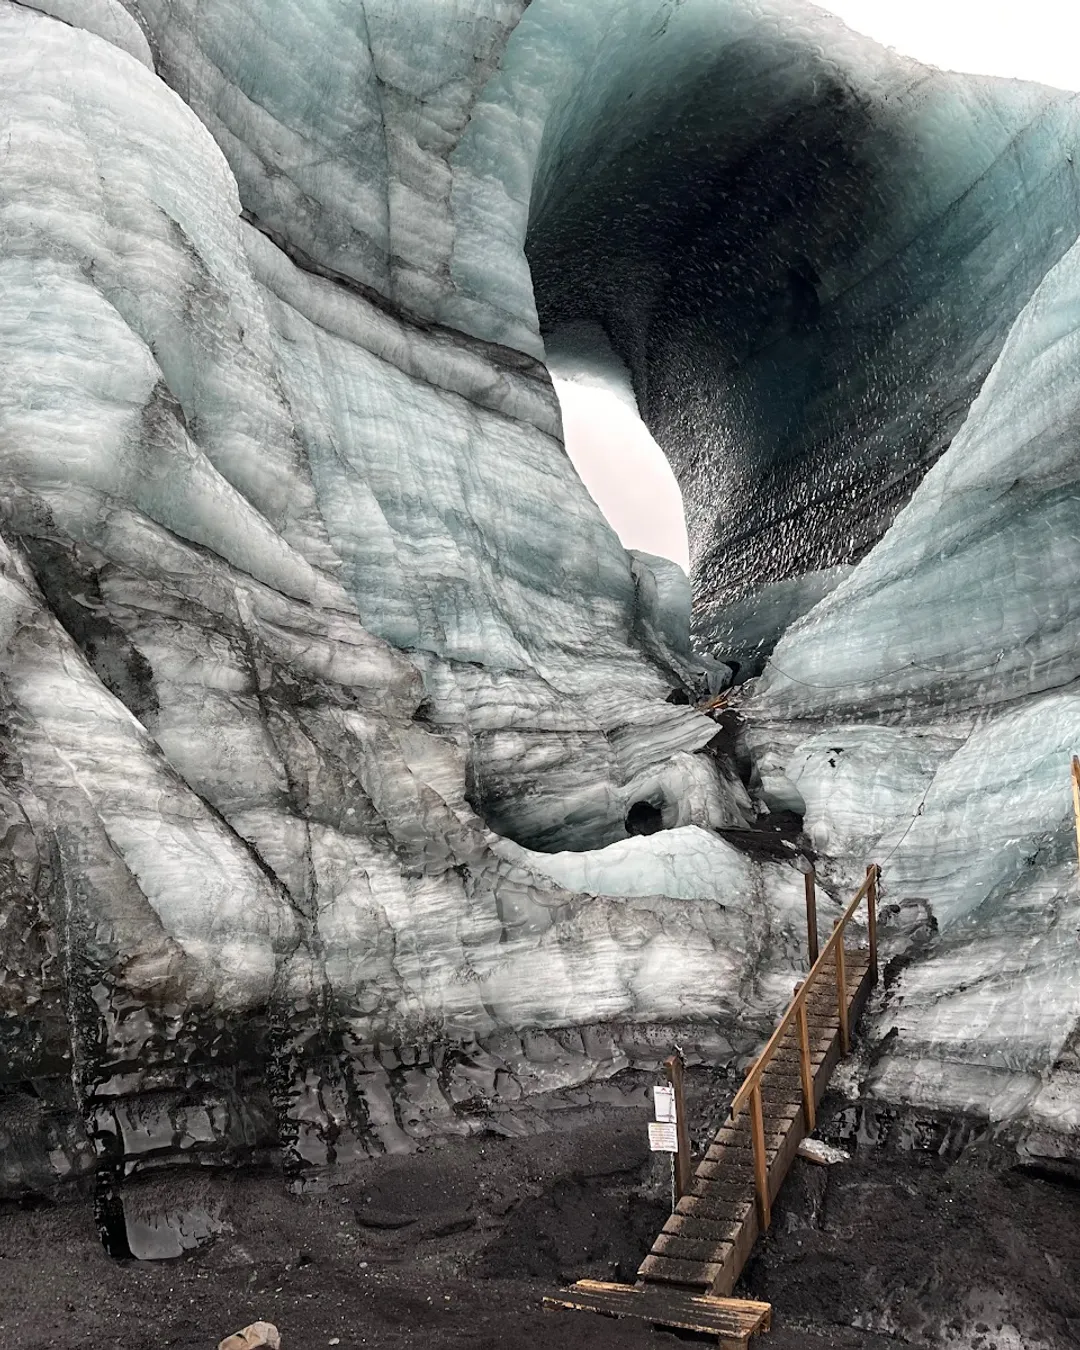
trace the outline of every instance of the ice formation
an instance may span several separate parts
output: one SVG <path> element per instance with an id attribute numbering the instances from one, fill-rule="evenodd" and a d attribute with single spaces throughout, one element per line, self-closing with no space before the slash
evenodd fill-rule
<path id="1" fill-rule="evenodd" d="M 735 776 L 701 753 L 717 729 L 691 707 L 665 701 L 705 673 L 690 653 L 684 592 L 673 610 L 663 564 L 626 556 L 564 457 L 551 382 L 535 358 L 456 334 L 423 316 L 412 271 L 298 268 L 274 230 L 296 205 L 283 186 L 263 230 L 243 221 L 234 173 L 204 124 L 145 64 L 133 20 L 118 8 L 95 11 L 84 28 L 6 1 L 0 10 L 5 198 L 2 225 L 3 418 L 6 474 L 4 585 L 8 870 L 3 952 L 5 1083 L 75 1083 L 74 1110 L 13 1094 L 4 1167 L 12 1190 L 87 1167 L 217 1149 L 233 1156 L 282 1143 L 296 1166 L 405 1142 L 433 1113 L 445 1127 L 468 1128 L 460 1101 L 508 1099 L 536 1076 L 529 1032 L 572 1026 L 580 1049 L 559 1049 L 565 1082 L 619 1062 L 618 1027 L 654 1018 L 652 992 L 676 933 L 688 931 L 750 981 L 762 918 L 703 896 L 597 901 L 550 876 L 543 854 L 500 855 L 497 836 L 540 848 L 595 847 L 623 837 L 627 806 L 647 798 L 674 828 L 745 823 L 750 801 Z M 736 1029 L 734 984 L 699 981 L 666 996 Z M 139 13 L 160 62 L 183 15 Z M 234 86 L 216 91 L 226 114 L 270 136 L 280 125 L 244 112 Z M 322 69 L 320 27 L 287 36 Z M 664 855 L 701 852 L 692 830 L 672 832 Z M 340 224 L 330 195 L 324 223 L 302 241 L 312 250 Z M 465 94 L 453 88 L 423 134 L 435 135 Z M 372 254 L 367 216 L 349 234 L 358 259 Z M 363 145 L 342 131 L 362 174 L 377 169 Z M 342 187 L 331 163 L 322 186 L 359 199 L 355 175 Z M 309 162 L 315 126 L 286 143 Z M 398 263 L 409 249 L 392 231 L 379 237 Z M 333 90 L 320 88 L 312 112 L 332 115 Z M 426 221 L 415 202 L 400 211 L 410 230 Z M 404 106 L 400 136 L 416 135 L 415 109 Z M 343 48 L 342 79 L 353 80 L 357 52 Z M 454 57 L 482 81 L 471 46 Z M 794 959 L 779 917 L 778 961 Z M 581 1050 L 580 1027 L 610 1029 Z M 212 71 L 189 51 L 192 78 Z M 714 858 L 735 852 L 712 837 Z"/>
<path id="2" fill-rule="evenodd" d="M 1055 1064 L 1067 1075 L 1080 1012 L 1076 957 L 1080 913 L 1067 778 L 1070 755 L 1080 746 L 1080 698 L 1075 694 L 1080 578 L 1080 472 L 1075 441 L 1080 409 L 1075 373 L 1080 346 L 1080 247 L 1074 246 L 1048 275 L 1022 313 L 952 445 L 927 475 L 880 545 L 781 640 L 754 700 L 768 719 L 782 718 L 784 747 L 771 745 L 777 788 L 802 794 L 808 826 L 825 852 L 840 856 L 889 856 L 892 890 L 929 900 L 941 932 L 933 958 L 904 972 L 894 998 L 901 1047 L 881 1070 L 878 1090 L 964 1106 L 976 1100 L 1004 1117 L 1020 1109 L 1073 1127 L 1080 1123 L 1075 1087 L 1065 1094 L 1043 1080 Z M 831 724 L 827 732 L 797 725 L 806 718 Z"/>
<path id="3" fill-rule="evenodd" d="M 246 1158 L 277 1148 L 296 1171 L 506 1116 L 523 1096 L 654 1060 L 676 1025 L 689 1051 L 723 1063 L 755 1043 L 801 967 L 800 877 L 789 863 L 753 860 L 715 832 L 748 825 L 759 805 L 800 810 L 837 896 L 871 856 L 885 863 L 888 893 L 927 930 L 881 1021 L 899 1030 L 870 1083 L 882 1095 L 1077 1126 L 1075 916 L 1064 776 L 1074 728 L 1076 347 L 1080 219 L 1071 95 L 930 71 L 882 50 L 797 0 L 451 0 L 438 4 L 161 0 L 0 0 L 0 352 L 3 901 L 0 953 L 0 1194 L 96 1170 L 104 1218 L 120 1178 L 184 1157 Z M 692 536 L 695 654 L 686 579 L 669 563 L 623 550 L 566 459 L 542 334 L 594 328 L 631 374 L 637 404 L 681 481 Z M 690 698 L 725 682 L 724 657 L 764 674 L 747 701 L 750 793 Z M 627 839 L 626 811 L 643 800 L 660 810 L 663 832 Z"/>

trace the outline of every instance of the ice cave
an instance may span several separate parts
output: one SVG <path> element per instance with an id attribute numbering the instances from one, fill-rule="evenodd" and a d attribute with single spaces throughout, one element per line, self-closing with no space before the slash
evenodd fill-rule
<path id="1" fill-rule="evenodd" d="M 0 453 L 3 462 L 0 723 L 0 1200 L 92 1194 L 104 1236 L 139 1254 L 128 1191 L 188 1169 L 272 1163 L 296 1186 L 444 1138 L 530 1131 L 539 1098 L 598 1090 L 682 1047 L 688 1063 L 737 1073 L 766 1036 L 806 964 L 803 873 L 812 859 L 829 923 L 872 862 L 881 865 L 884 980 L 867 1017 L 855 1096 L 864 1105 L 1007 1127 L 1021 1156 L 1062 1167 L 1080 1157 L 1080 894 L 1068 770 L 1080 721 L 1080 102 L 1071 91 L 924 67 L 797 0 L 0 0 Z M 550 370 L 571 358 L 578 372 L 617 376 L 670 464 L 685 502 L 691 569 L 622 545 L 568 460 Z"/>

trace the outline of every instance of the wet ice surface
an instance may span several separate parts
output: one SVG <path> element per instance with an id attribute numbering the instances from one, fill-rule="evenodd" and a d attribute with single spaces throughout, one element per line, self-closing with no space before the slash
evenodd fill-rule
<path id="1" fill-rule="evenodd" d="M 122 13 L 95 7 L 82 29 L 5 1 L 0 7 L 6 202 L 2 224 L 4 382 L 0 394 L 10 478 L 0 579 L 7 699 L 3 812 L 13 867 L 6 873 L 4 1081 L 73 1081 L 48 1112 L 31 1111 L 18 1091 L 3 1184 L 12 1193 L 85 1170 L 93 1151 L 118 1175 L 171 1157 L 261 1161 L 279 1143 L 294 1170 L 407 1147 L 434 1132 L 472 1132 L 489 1109 L 550 1086 L 573 1086 L 661 1056 L 665 1019 L 703 1019 L 697 1054 L 722 1060 L 747 1047 L 746 1021 L 773 1011 L 767 983 L 749 1014 L 740 998 L 762 964 L 788 970 L 796 953 L 780 868 L 755 867 L 755 884 L 777 896 L 772 917 L 726 907 L 677 879 L 695 871 L 701 827 L 744 823 L 751 804 L 735 776 L 701 751 L 717 732 L 713 722 L 665 697 L 703 669 L 688 654 L 685 599 L 657 563 L 627 557 L 573 473 L 558 438 L 557 403 L 537 364 L 418 323 L 299 269 L 262 234 L 243 224 L 230 166 L 197 117 L 145 66 Z M 593 847 L 624 838 L 627 807 L 646 797 L 677 831 L 637 849 L 660 860 L 648 894 L 569 890 L 532 849 L 500 855 L 489 826 L 539 847 Z M 673 980 L 666 967 L 685 946 L 698 953 Z M 185 1243 L 183 1226 L 144 1239 Z"/>

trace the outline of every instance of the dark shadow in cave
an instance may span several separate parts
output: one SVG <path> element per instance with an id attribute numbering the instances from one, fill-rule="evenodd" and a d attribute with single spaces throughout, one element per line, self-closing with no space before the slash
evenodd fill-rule
<path id="1" fill-rule="evenodd" d="M 644 800 L 638 800 L 631 805 L 625 818 L 625 827 L 628 835 L 651 835 L 661 831 L 663 827 L 662 812 L 655 804 Z"/>
<path id="2" fill-rule="evenodd" d="M 547 128 L 526 243 L 542 333 L 546 336 L 571 323 L 597 323 L 629 369 L 642 418 L 671 461 L 683 494 L 691 543 L 697 641 L 720 655 L 768 649 L 776 634 L 723 646 L 723 607 L 765 588 L 858 559 L 873 545 L 955 433 L 1019 310 L 1080 229 L 1078 181 L 1053 141 L 1055 103 L 1020 113 L 1021 85 L 921 70 L 867 42 L 878 78 L 861 80 L 838 59 L 762 21 L 759 35 L 718 42 L 713 67 L 692 82 L 652 80 L 667 92 L 647 109 L 599 62 L 588 78 L 611 84 L 608 96 L 589 92 L 591 116 Z M 1011 117 L 1019 130 L 999 135 L 996 154 L 970 162 L 932 141 L 922 111 L 930 99 L 955 100 L 959 137 L 977 123 L 989 142 L 991 117 Z M 655 66 L 678 59 L 676 10 L 648 56 Z M 963 112 L 964 98 L 975 84 L 994 112 Z M 809 604 L 789 597 L 776 616 L 777 631 Z M 1013 210 L 1019 190 L 1033 195 L 1026 223 Z M 1027 156 L 1041 159 L 1038 183 L 1024 176 Z M 1011 258 L 1005 285 L 995 258 L 1005 249 Z M 939 191 L 942 176 L 952 175 L 953 193 Z M 892 65 L 895 89 L 880 73 Z"/>

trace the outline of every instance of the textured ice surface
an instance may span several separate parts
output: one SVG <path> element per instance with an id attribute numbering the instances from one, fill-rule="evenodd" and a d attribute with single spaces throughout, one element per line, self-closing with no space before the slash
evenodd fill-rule
<path id="1" fill-rule="evenodd" d="M 791 868 L 759 865 L 714 834 L 695 826 L 613 844 L 601 852 L 532 855 L 507 841 L 496 846 L 499 855 L 526 865 L 571 891 L 591 896 L 641 897 L 653 902 L 642 910 L 626 906 L 626 921 L 638 928 L 639 975 L 648 978 L 659 1017 L 673 1021 L 713 1017 L 718 1004 L 737 1019 L 741 1013 L 769 1018 L 787 1002 L 791 984 L 804 964 L 804 895 L 801 875 Z M 685 902 L 679 906 L 661 906 L 655 912 L 663 916 L 657 932 L 644 919 L 661 896 Z M 780 970 L 761 971 L 756 956 L 766 951 L 783 951 Z M 692 973 L 673 978 L 676 968 L 686 963 Z"/>
<path id="2" fill-rule="evenodd" d="M 803 808 L 837 900 L 872 856 L 886 865 L 886 892 L 925 927 L 883 1013 L 899 1032 L 873 1073 L 882 1094 L 1026 1112 L 1042 1126 L 1072 1121 L 1077 1010 L 1065 768 L 1074 733 L 1075 355 L 1077 197 L 1070 100 L 1043 90 L 931 75 L 796 5 L 469 0 L 430 6 L 125 1 L 32 6 L 0 0 L 0 366 L 3 902 L 0 1003 L 6 1193 L 96 1166 L 109 1178 L 190 1153 L 249 1158 L 278 1147 L 297 1171 L 493 1118 L 522 1096 L 658 1060 L 676 1034 L 701 1058 L 729 1062 L 765 1030 L 801 966 L 801 880 L 790 866 L 749 861 L 715 835 L 755 809 L 731 765 L 707 749 L 718 727 L 674 696 L 721 686 L 727 671 L 690 653 L 685 580 L 665 563 L 624 552 L 566 460 L 540 327 L 599 322 L 632 375 L 638 403 L 680 474 L 694 536 L 699 631 L 759 655 L 791 624 L 749 706 L 764 800 Z M 627 840 L 624 816 L 640 800 L 660 809 L 664 833 Z M 866 552 L 952 437 L 993 365 L 965 427 L 874 550 Z"/>
<path id="3" fill-rule="evenodd" d="M 4 452 L 4 816 L 11 861 L 4 874 L 2 1081 L 74 1082 L 73 1117 L 27 1115 L 4 1167 L 11 1191 L 86 1167 L 93 1152 L 119 1169 L 193 1149 L 247 1156 L 280 1142 L 292 1166 L 322 1163 L 438 1128 L 472 1129 L 455 1104 L 478 1093 L 488 1102 L 612 1069 L 663 1047 L 635 1046 L 635 1024 L 655 1024 L 659 957 L 687 925 L 723 953 L 721 909 L 682 896 L 598 902 L 493 851 L 490 827 L 540 847 L 595 846 L 623 838 L 627 806 L 648 798 L 673 826 L 742 824 L 751 804 L 734 774 L 700 752 L 717 732 L 711 721 L 665 697 L 705 672 L 689 655 L 685 594 L 624 553 L 565 458 L 551 381 L 535 362 L 432 326 L 296 264 L 263 232 L 244 222 L 230 166 L 201 121 L 147 66 L 125 15 L 87 9 L 84 28 L 6 1 L 0 5 L 0 124 L 5 186 L 0 211 L 0 411 Z M 554 1055 L 521 1038 L 529 1029 L 611 1023 L 624 1029 Z M 733 988 L 714 985 L 703 1016 L 739 1035 Z M 664 984 L 665 1007 L 698 1006 L 691 983 Z M 758 948 L 724 959 L 745 983 L 761 962 Z M 780 967 L 791 963 L 790 935 L 774 945 Z M 733 1047 L 707 1027 L 713 1057 Z"/>
<path id="4" fill-rule="evenodd" d="M 934 73 L 865 42 L 819 11 L 787 3 L 577 4 L 565 1 L 528 7 L 454 157 L 461 288 L 477 298 L 459 322 L 524 346 L 535 300 L 541 332 L 559 334 L 567 324 L 600 324 L 631 372 L 640 412 L 675 468 L 688 510 L 697 633 L 722 655 L 773 642 L 794 609 L 806 609 L 803 575 L 853 563 L 876 538 L 953 436 L 1017 315 L 1043 276 L 1077 238 L 1080 204 L 1071 153 L 1076 136 L 1076 101 L 1032 86 Z M 526 220 L 532 288 L 516 252 Z M 483 309 L 482 279 L 501 287 Z"/>
<path id="5" fill-rule="evenodd" d="M 1080 313 L 1080 253 L 1074 247 L 1048 276 L 1018 320 L 961 431 L 877 548 L 781 640 L 753 700 L 770 717 L 812 718 L 832 725 L 799 739 L 786 729 L 767 754 L 779 777 L 803 797 L 809 834 L 826 854 L 860 861 L 885 858 L 888 893 L 927 899 L 940 927 L 931 956 L 904 971 L 887 1014 L 901 1034 L 879 1076 L 882 1093 L 991 1105 L 1003 1115 L 1026 1107 L 1061 1057 L 1080 1016 L 1080 986 L 1076 974 L 1078 911 L 1074 832 L 1068 786 L 1069 758 L 1080 746 L 1080 702 L 1072 690 L 1080 641 L 1077 428 L 1077 317 Z M 1023 1089 L 1004 1090 L 1003 1072 L 1028 1075 Z"/>
<path id="6" fill-rule="evenodd" d="M 1012 712 L 915 728 L 845 723 L 800 739 L 787 731 L 786 744 L 764 751 L 786 766 L 787 780 L 805 801 L 807 833 L 828 860 L 823 871 L 835 882 L 851 886 L 864 861 L 885 860 L 884 904 L 924 901 L 937 924 L 936 938 L 899 975 L 882 1015 L 878 1035 L 895 1026 L 899 1034 L 875 1072 L 875 1089 L 890 1098 L 988 1110 L 1003 1117 L 1025 1111 L 1045 1075 L 1058 1063 L 1080 1017 L 1076 956 L 1080 909 L 1068 774 L 1069 756 L 1080 741 L 1080 699 L 1067 694 L 1032 699 Z"/>
<path id="7" fill-rule="evenodd" d="M 901 714 L 907 709 L 965 710 L 1004 706 L 1019 697 L 1063 687 L 1077 675 L 1077 636 L 1080 611 L 1080 537 L 1076 516 L 1080 477 L 1074 437 L 1079 409 L 1075 373 L 1080 347 L 1080 248 L 1074 247 L 1046 278 L 1015 325 L 997 363 L 946 456 L 929 473 L 884 540 L 778 647 L 764 684 L 769 705 L 796 715 L 812 706 L 816 715 L 846 713 L 871 699 L 878 710 Z"/>
<path id="8" fill-rule="evenodd" d="M 236 175 L 245 207 L 261 226 L 281 238 L 306 259 L 386 296 L 397 304 L 430 316 L 442 292 L 455 233 L 450 214 L 451 170 L 447 162 L 525 4 L 523 0 L 455 0 L 405 8 L 391 0 L 367 0 L 359 6 L 324 0 L 298 6 L 278 0 L 205 6 L 165 0 L 125 0 L 153 36 L 161 73 L 207 125 Z"/>
<path id="9" fill-rule="evenodd" d="M 25 7 L 53 17 L 101 37 L 133 56 L 149 68 L 153 70 L 153 60 L 148 42 L 137 22 L 123 7 L 120 0 L 20 0 Z"/>

